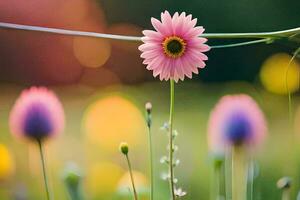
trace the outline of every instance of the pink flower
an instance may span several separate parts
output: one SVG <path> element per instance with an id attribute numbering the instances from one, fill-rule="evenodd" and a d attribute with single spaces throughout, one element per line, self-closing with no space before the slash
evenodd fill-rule
<path id="1" fill-rule="evenodd" d="M 18 136 L 23 136 L 31 139 L 42 140 L 47 137 L 55 135 L 59 133 L 63 130 L 64 124 L 64 113 L 63 108 L 59 100 L 54 93 L 43 87 L 30 87 L 32 88 L 23 91 L 20 96 L 16 101 L 10 114 L 10 128 L 12 133 Z"/>
<path id="2" fill-rule="evenodd" d="M 247 95 L 227 95 L 222 98 L 217 104 L 211 113 L 208 125 L 208 139 L 210 150 L 213 152 L 224 152 L 226 146 L 231 145 L 244 145 L 248 147 L 256 146 L 261 143 L 264 139 L 266 135 L 267 131 L 266 122 L 264 116 L 262 112 L 256 103 L 252 98 Z"/>
<path id="3" fill-rule="evenodd" d="M 205 68 L 205 63 L 204 61 L 208 59 L 206 55 L 201 52 L 209 51 L 210 47 L 204 44 L 207 40 L 206 38 L 200 37 L 204 30 L 202 26 L 195 26 L 197 22 L 197 19 L 192 19 L 192 15 L 188 15 L 184 12 L 179 15 L 177 11 L 172 18 L 168 11 L 163 12 L 165 13 L 161 13 L 161 21 L 151 17 L 152 24 L 156 31 L 150 30 L 143 30 L 144 37 L 142 37 L 143 44 L 138 48 L 142 52 L 141 57 L 144 58 L 143 64 L 146 64 L 148 70 L 153 70 L 154 77 L 159 75 L 161 80 L 167 80 L 172 79 L 177 82 L 179 79 L 184 80 L 185 76 L 192 78 L 192 73 L 198 74 L 198 68 Z"/>

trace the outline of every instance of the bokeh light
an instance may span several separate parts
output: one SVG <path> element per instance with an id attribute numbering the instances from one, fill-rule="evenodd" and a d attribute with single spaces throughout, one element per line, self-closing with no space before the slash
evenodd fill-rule
<path id="1" fill-rule="evenodd" d="M 141 139 L 140 141 L 141 136 L 145 135 L 146 127 L 143 115 L 132 102 L 120 96 L 116 95 L 112 95 L 107 97 L 100 99 L 89 106 L 85 114 L 83 124 L 83 128 L 88 137 L 92 142 L 96 142 L 98 143 L 107 150 L 117 151 L 120 142 L 125 141 L 129 143 L 131 147 L 137 144 L 142 144 Z"/>
<path id="2" fill-rule="evenodd" d="M 144 80 L 148 74 L 152 79 L 152 74 L 148 71 L 142 63 L 142 59 L 140 57 L 140 52 L 137 47 L 141 44 L 137 42 L 122 41 L 118 40 L 112 40 L 111 43 L 112 48 L 111 55 L 107 62 L 106 62 L 105 66 L 116 74 L 120 79 L 124 83 L 136 83 Z M 128 23 L 117 23 L 109 26 L 106 32 L 113 34 L 124 35 L 141 36 L 142 29 L 138 26 Z"/>
<path id="3" fill-rule="evenodd" d="M 100 163 L 95 163 L 88 168 L 87 171 L 85 182 L 86 190 L 90 197 L 99 197 L 103 198 L 112 194 L 117 186 L 119 180 L 124 172 L 124 170 L 119 166 L 110 162 L 98 162 Z"/>
<path id="4" fill-rule="evenodd" d="M 6 180 L 8 178 L 13 174 L 14 170 L 14 163 L 11 155 L 8 149 L 2 144 L 0 144 L 0 181 Z"/>
<path id="5" fill-rule="evenodd" d="M 137 171 L 132 171 L 136 189 L 140 199 L 144 200 L 148 199 L 149 187 L 149 185 L 147 177 L 142 173 Z M 131 197 L 132 195 L 132 194 L 128 189 L 128 188 L 132 189 L 132 185 L 129 172 L 126 172 L 119 181 L 117 190 L 119 195 L 121 199 L 127 199 Z"/>
<path id="6" fill-rule="evenodd" d="M 83 66 L 90 67 L 94 68 L 102 66 L 108 59 L 110 55 L 111 49 L 111 47 L 109 41 L 104 39 L 95 38 L 79 37 L 75 37 L 73 42 L 73 46 L 74 54 L 77 59 Z"/>
<path id="7" fill-rule="evenodd" d="M 267 90 L 273 93 L 278 94 L 284 95 L 288 93 L 289 90 L 292 93 L 296 92 L 299 88 L 299 79 L 300 67 L 299 63 L 295 60 L 291 62 L 290 62 L 292 57 L 289 55 L 285 53 L 279 53 L 274 55 L 273 55 L 266 60 L 263 64 L 260 73 L 260 78 L 263 85 Z M 287 87 L 288 85 L 288 89 L 287 91 Z"/>
<path id="8" fill-rule="evenodd" d="M 82 84 L 94 87 L 101 87 L 109 85 L 118 84 L 122 83 L 121 82 L 118 76 L 113 72 L 105 67 L 101 67 L 96 69 L 90 68 L 85 68 L 81 77 L 80 82 Z"/>
<path id="9" fill-rule="evenodd" d="M 98 52 L 97 47 L 98 41 L 87 53 L 91 56 L 86 58 L 86 54 L 77 49 L 76 52 L 79 52 L 79 56 L 74 55 L 73 46 L 73 40 L 77 41 L 79 48 L 83 48 L 80 39 L 67 36 L 21 31 L 15 31 L 0 29 L 0 43 L 1 41 L 0 51 L 2 55 L 0 62 L 2 79 L 7 80 L 14 80 L 15 82 L 35 84 L 43 84 L 75 83 L 81 78 L 83 66 L 97 66 L 105 54 L 101 50 L 97 59 L 94 59 L 95 55 L 93 52 Z M 48 27 L 70 29 L 86 31 L 104 32 L 106 27 L 105 15 L 100 5 L 94 1 L 80 0 L 60 0 L 42 1 L 30 0 L 26 1 L 12 0 L 10 1 L 0 1 L 1 10 L 0 15 L 1 21 L 15 23 Z M 88 62 L 85 59 L 90 58 Z"/>

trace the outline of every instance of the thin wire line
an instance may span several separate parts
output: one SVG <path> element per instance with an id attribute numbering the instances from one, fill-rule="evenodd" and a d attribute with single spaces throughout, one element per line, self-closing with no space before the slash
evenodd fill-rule
<path id="1" fill-rule="evenodd" d="M 73 30 L 62 29 L 54 28 L 50 28 L 38 26 L 34 26 L 17 24 L 0 22 L 0 28 L 13 29 L 29 31 L 33 31 L 50 33 L 57 34 L 68 35 L 75 36 L 92 37 L 110 39 L 120 40 L 133 41 L 141 41 L 141 37 L 120 35 L 107 34 L 103 33 L 90 32 Z"/>
<path id="2" fill-rule="evenodd" d="M 116 35 L 112 34 L 99 33 L 95 32 L 91 32 L 72 30 L 62 29 L 56 28 L 52 28 L 37 26 L 26 25 L 10 23 L 0 22 L 0 28 L 12 29 L 32 31 L 45 32 L 49 33 L 58 34 L 77 36 L 91 37 L 111 39 L 120 40 L 133 41 L 137 41 L 137 42 L 141 41 L 141 37 L 137 36 Z M 277 38 L 288 37 L 292 35 L 298 34 L 300 31 L 300 27 L 279 31 L 268 32 L 248 33 L 206 33 L 202 34 L 203 37 L 210 38 L 221 38 L 225 39 L 230 38 Z"/>

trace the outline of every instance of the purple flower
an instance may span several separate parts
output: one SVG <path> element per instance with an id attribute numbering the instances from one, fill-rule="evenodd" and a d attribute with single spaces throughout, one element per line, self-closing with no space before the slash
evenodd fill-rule
<path id="1" fill-rule="evenodd" d="M 214 152 L 222 152 L 226 146 L 231 145 L 237 146 L 242 145 L 249 147 L 255 146 L 261 143 L 265 137 L 267 132 L 266 122 L 264 116 L 262 112 L 254 100 L 250 97 L 246 95 L 227 95 L 222 98 L 215 107 L 212 112 L 209 120 L 208 129 L 208 138 L 210 149 Z"/>
<path id="2" fill-rule="evenodd" d="M 31 87 L 30 89 L 24 90 L 20 96 L 17 100 L 10 114 L 10 128 L 12 133 L 18 136 L 23 136 L 31 139 L 42 140 L 44 139 L 62 132 L 64 125 L 64 113 L 63 108 L 59 100 L 54 93 L 43 87 Z"/>

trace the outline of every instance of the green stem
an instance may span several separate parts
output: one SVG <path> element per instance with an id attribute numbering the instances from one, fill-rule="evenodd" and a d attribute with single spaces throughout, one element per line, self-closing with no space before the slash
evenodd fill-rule
<path id="1" fill-rule="evenodd" d="M 243 46 L 255 44 L 259 43 L 263 43 L 272 42 L 272 39 L 268 38 L 263 38 L 265 39 L 258 39 L 250 41 L 237 43 L 232 44 L 220 45 L 212 46 L 210 47 L 214 49 L 219 48 L 227 48 L 234 47 Z"/>
<path id="2" fill-rule="evenodd" d="M 129 172 L 131 180 L 133 190 L 134 198 L 136 200 L 138 200 L 138 197 L 134 181 L 134 177 L 133 176 L 131 164 L 128 154 L 126 154 L 126 158 L 129 170 Z"/>
<path id="3" fill-rule="evenodd" d="M 300 48 L 298 48 L 294 53 L 288 64 L 285 74 L 285 84 L 288 95 L 288 105 L 289 117 L 289 121 L 291 125 L 293 124 L 292 121 L 293 116 L 292 109 L 292 95 L 290 89 L 289 91 L 288 78 L 288 74 L 291 64 L 296 57 L 300 52 Z"/>
<path id="4" fill-rule="evenodd" d="M 44 182 L 47 198 L 47 200 L 51 200 L 52 198 L 49 188 L 48 179 L 46 171 L 46 167 L 44 155 L 43 146 L 41 140 L 37 140 L 39 148 L 40 155 L 41 159 L 42 167 Z"/>
<path id="5" fill-rule="evenodd" d="M 252 200 L 253 200 L 254 188 L 254 166 L 255 168 L 254 163 L 254 162 L 251 158 L 250 170 L 249 168 L 250 172 L 249 170 L 250 173 L 248 173 L 252 176 L 248 178 L 250 178 L 250 182 L 249 185 L 250 183 L 249 190 L 250 190 L 249 195 L 249 199 Z"/>
<path id="6" fill-rule="evenodd" d="M 230 177 L 232 176 L 232 172 L 231 168 L 232 158 L 230 155 L 230 151 L 227 147 L 226 149 L 225 159 L 224 173 L 224 181 L 225 195 L 225 199 L 228 200 L 232 199 L 232 193 L 231 195 L 232 187 L 232 182 Z"/>
<path id="7" fill-rule="evenodd" d="M 174 177 L 173 158 L 174 147 L 173 140 L 173 128 L 174 110 L 174 80 L 171 79 L 170 82 L 170 107 L 169 126 L 169 183 L 171 196 L 172 200 L 175 200 L 176 198 L 175 194 Z"/>
<path id="8" fill-rule="evenodd" d="M 213 199 L 218 200 L 220 199 L 222 195 L 221 194 L 221 169 L 222 169 L 221 165 L 217 166 L 215 168 L 215 198 Z"/>
<path id="9" fill-rule="evenodd" d="M 244 150 L 240 147 L 233 147 L 232 150 L 232 200 L 246 200 L 247 198 L 247 161 L 244 154 Z"/>
<path id="10" fill-rule="evenodd" d="M 249 38 L 247 39 L 254 38 L 274 38 L 272 39 L 288 37 L 293 36 L 296 34 L 300 33 L 300 27 L 298 27 L 296 28 L 279 31 L 265 32 L 247 33 L 206 33 L 202 34 L 202 36 L 207 38 L 222 39 L 227 39 L 234 38 L 238 39 L 239 38 Z"/>
<path id="11" fill-rule="evenodd" d="M 153 200 L 154 188 L 153 189 L 154 185 L 154 180 L 153 167 L 154 169 L 153 162 L 153 152 L 152 141 L 151 130 L 150 126 L 148 126 L 148 130 L 149 144 L 149 149 L 150 165 L 150 172 L 151 178 L 150 183 L 151 181 L 150 186 L 150 200 Z"/>
<path id="12" fill-rule="evenodd" d="M 282 193 L 282 200 L 290 200 L 290 193 L 289 189 L 284 189 Z"/>
<path id="13" fill-rule="evenodd" d="M 79 189 L 79 188 L 68 187 L 68 189 L 71 200 L 80 200 L 84 199 L 82 198 L 82 194 L 80 190 Z"/>

